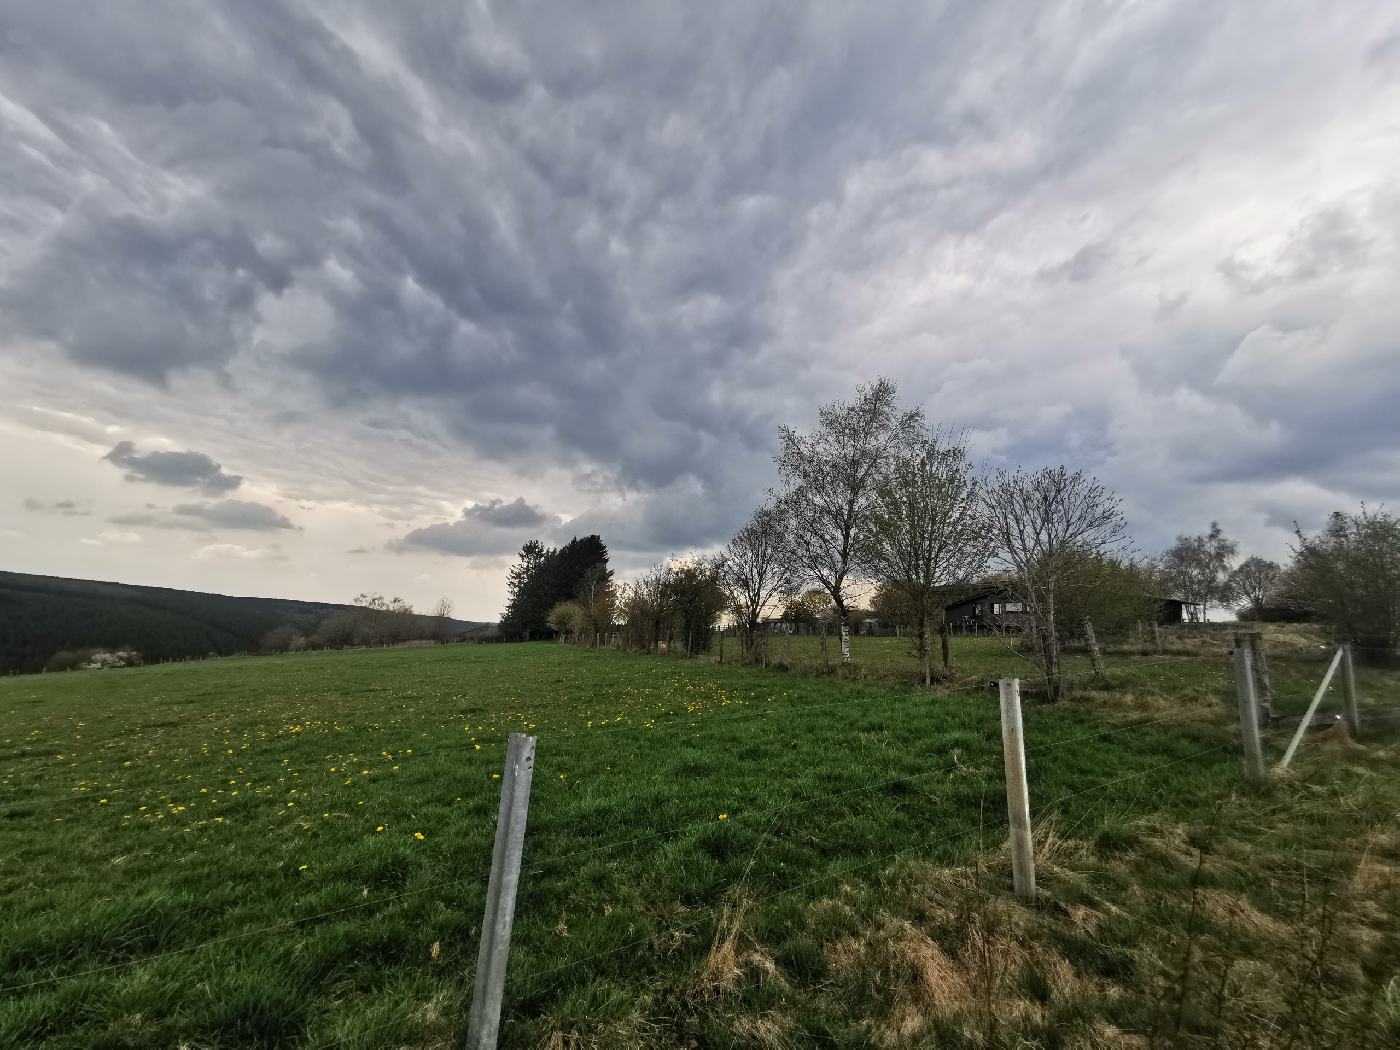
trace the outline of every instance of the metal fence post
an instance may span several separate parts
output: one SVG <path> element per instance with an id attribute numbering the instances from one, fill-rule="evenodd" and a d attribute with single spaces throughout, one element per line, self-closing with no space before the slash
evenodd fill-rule
<path id="1" fill-rule="evenodd" d="M 1261 784 L 1266 778 L 1259 727 L 1258 709 L 1254 681 L 1251 638 L 1242 634 L 1235 638 L 1234 666 L 1238 704 L 1247 778 Z"/>
<path id="2" fill-rule="evenodd" d="M 1036 897 L 1033 844 L 1029 808 L 1028 788 L 1024 752 L 1024 740 L 1019 679 L 1000 679 L 999 685 L 1003 747 L 1014 889 L 1017 896 L 1028 903 L 1033 902 Z"/>
<path id="3" fill-rule="evenodd" d="M 1343 646 L 1344 718 L 1349 732 L 1353 740 L 1360 740 L 1360 724 L 1352 645 L 1348 643 Z"/>
<path id="4" fill-rule="evenodd" d="M 1288 766 L 1311 723 L 1312 719 L 1334 676 L 1336 671 L 1343 660 L 1345 649 L 1339 647 L 1331 662 L 1313 699 L 1300 721 L 1296 731 L 1276 768 L 1283 769 Z"/>
<path id="5" fill-rule="evenodd" d="M 521 868 L 524 835 L 533 773 L 536 738 L 525 734 L 511 733 L 502 779 L 501 798 L 484 914 L 475 983 L 468 1024 L 467 1050 L 494 1050 L 497 1042 L 513 921 L 514 908 Z"/>

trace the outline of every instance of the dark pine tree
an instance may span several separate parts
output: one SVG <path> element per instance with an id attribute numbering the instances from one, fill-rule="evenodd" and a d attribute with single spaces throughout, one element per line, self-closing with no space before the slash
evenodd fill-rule
<path id="1" fill-rule="evenodd" d="M 501 636 L 517 640 L 545 637 L 548 631 L 547 618 L 550 610 L 559 602 L 573 599 L 584 576 L 595 565 L 607 565 L 609 554 L 606 546 L 597 534 L 581 537 L 575 537 L 558 549 L 547 549 L 538 541 L 531 541 L 522 548 L 517 564 L 511 569 L 508 579 L 510 598 L 500 624 Z"/>

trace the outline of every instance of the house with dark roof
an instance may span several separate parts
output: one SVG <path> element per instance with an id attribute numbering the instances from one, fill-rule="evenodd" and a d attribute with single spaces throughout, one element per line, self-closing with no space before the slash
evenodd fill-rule
<path id="1" fill-rule="evenodd" d="M 981 589 L 946 606 L 944 610 L 945 621 L 953 631 L 1021 631 L 1029 622 L 1029 616 L 1023 602 L 1005 586 L 995 586 Z"/>
<path id="2" fill-rule="evenodd" d="M 955 633 L 989 631 L 1020 632 L 1030 623 L 1030 616 L 1024 603 L 1013 591 L 1004 586 L 988 586 L 945 606 L 944 611 L 945 620 Z M 1180 624 L 1183 620 L 1184 602 L 1178 598 L 1158 597 L 1157 623 L 1161 625 Z"/>

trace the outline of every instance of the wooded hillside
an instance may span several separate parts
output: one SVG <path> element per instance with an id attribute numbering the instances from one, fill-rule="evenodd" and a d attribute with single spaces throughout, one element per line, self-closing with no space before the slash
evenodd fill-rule
<path id="1" fill-rule="evenodd" d="M 38 671 L 60 650 L 118 647 L 135 648 L 147 661 L 257 650 L 264 635 L 287 623 L 308 633 L 331 613 L 348 608 L 344 605 L 272 598 L 238 597 L 166 588 L 13 573 L 0 571 L 0 673 Z M 452 621 L 455 629 L 465 631 L 476 625 L 469 621 Z"/>

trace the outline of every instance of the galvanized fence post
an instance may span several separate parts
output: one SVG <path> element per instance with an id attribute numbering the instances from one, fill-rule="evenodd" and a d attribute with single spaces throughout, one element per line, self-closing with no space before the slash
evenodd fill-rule
<path id="1" fill-rule="evenodd" d="M 1329 686 L 1336 671 L 1343 660 L 1345 649 L 1339 648 L 1333 658 L 1309 706 L 1300 721 L 1296 731 L 1276 768 L 1281 769 L 1287 768 L 1311 723 L 1317 709 Z"/>
<path id="2" fill-rule="evenodd" d="M 484 914 L 477 968 L 468 1025 L 467 1050 L 494 1050 L 497 1042 L 516 898 L 521 868 L 524 835 L 533 773 L 536 738 L 525 734 L 511 733 L 502 779 L 501 798 Z"/>
<path id="3" fill-rule="evenodd" d="M 1263 783 L 1266 777 L 1259 727 L 1259 720 L 1253 668 L 1251 639 L 1247 634 L 1236 635 L 1235 643 L 1234 664 L 1238 705 L 1247 777 L 1253 782 Z"/>
<path id="4" fill-rule="evenodd" d="M 1348 643 L 1343 648 L 1344 719 L 1347 725 L 1347 729 L 1353 740 L 1360 740 L 1360 724 L 1352 645 Z"/>
<path id="5" fill-rule="evenodd" d="M 1036 896 L 1033 845 L 1024 750 L 1024 740 L 1019 679 L 1000 679 L 999 685 L 1003 747 L 1014 889 L 1017 896 L 1027 903 L 1033 902 Z"/>

